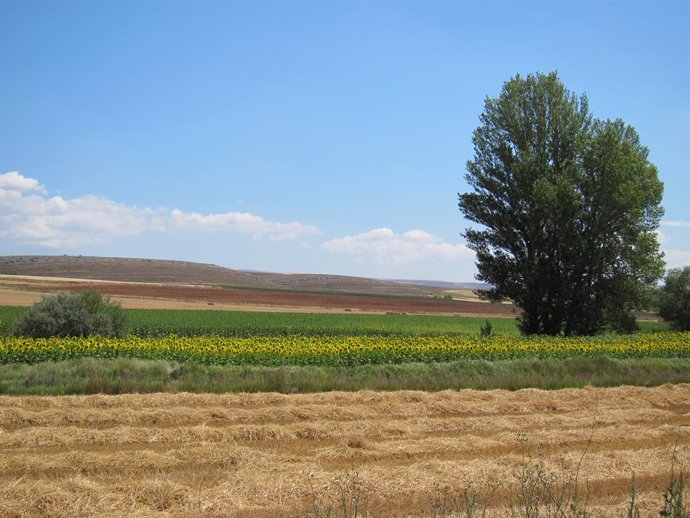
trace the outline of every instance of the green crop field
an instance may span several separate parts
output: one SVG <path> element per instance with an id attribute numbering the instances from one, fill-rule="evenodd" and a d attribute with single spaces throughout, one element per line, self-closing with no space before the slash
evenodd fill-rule
<path id="1" fill-rule="evenodd" d="M 160 310 L 129 310 L 131 333 L 141 336 L 159 336 L 169 334 L 192 336 L 212 335 L 245 337 L 256 336 L 308 335 L 355 336 L 368 335 L 381 336 L 396 335 L 429 336 L 464 334 L 478 334 L 481 326 L 485 323 L 486 318 L 447 316 L 389 314 L 280 313 L 254 312 Z M 518 335 L 518 330 L 514 319 L 492 318 L 491 323 L 495 333 L 503 335 Z"/>
<path id="2" fill-rule="evenodd" d="M 162 336 L 173 334 L 180 336 L 216 336 L 235 337 L 300 335 L 363 336 L 380 336 L 403 335 L 408 336 L 477 335 L 487 320 L 491 323 L 494 334 L 505 336 L 519 336 L 516 319 L 402 314 L 346 314 L 324 313 L 292 313 L 189 310 L 127 309 L 128 333 L 144 337 Z M 10 333 L 15 321 L 27 308 L 0 305 L 0 335 Z M 650 332 L 667 330 L 665 323 L 641 322 L 642 331 Z"/>
<path id="3" fill-rule="evenodd" d="M 128 333 L 146 337 L 174 334 L 180 336 L 205 336 L 248 337 L 252 336 L 313 335 L 357 336 L 366 335 L 383 336 L 394 335 L 431 336 L 465 334 L 478 334 L 481 326 L 485 324 L 487 318 L 448 316 L 390 314 L 277 313 L 273 312 L 254 312 L 199 310 L 127 309 Z M 0 333 L 8 334 L 16 321 L 27 308 L 0 306 L 0 321 L 5 322 Z M 490 318 L 494 333 L 502 335 L 519 335 L 515 319 Z"/>

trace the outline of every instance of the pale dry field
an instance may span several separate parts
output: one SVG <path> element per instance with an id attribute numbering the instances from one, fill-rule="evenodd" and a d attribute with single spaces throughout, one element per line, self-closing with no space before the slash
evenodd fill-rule
<path id="1" fill-rule="evenodd" d="M 119 296 L 111 296 L 112 300 L 120 304 L 123 308 L 136 309 L 178 309 L 232 311 L 279 312 L 333 313 L 370 313 L 351 309 L 328 308 L 320 307 L 275 306 L 255 304 L 219 303 L 215 302 L 211 304 L 203 301 L 187 301 L 174 299 L 151 297 Z M 47 289 L 43 291 L 26 290 L 27 285 L 39 286 L 43 284 L 50 286 L 57 284 L 62 284 L 66 285 L 83 283 L 83 279 L 71 278 L 36 276 L 4 275 L 0 274 L 0 305 L 13 306 L 30 306 L 40 301 L 47 296 L 54 295 L 56 291 Z M 161 285 L 160 283 L 141 283 L 120 281 L 98 280 L 89 280 L 90 283 L 100 284 Z"/>
<path id="2" fill-rule="evenodd" d="M 351 294 L 345 295 L 334 292 L 287 291 L 282 289 L 268 289 L 262 290 L 238 288 L 229 290 L 211 286 L 178 283 L 138 282 L 0 274 L 0 305 L 29 306 L 52 294 L 64 291 L 95 289 L 107 295 L 125 308 L 156 309 L 181 309 L 272 312 L 339 313 L 381 314 L 392 313 L 458 315 L 514 318 L 510 305 L 492 305 L 484 303 L 475 296 L 463 295 L 462 299 L 452 303 L 428 297 L 391 297 L 379 294 Z"/>
<path id="3" fill-rule="evenodd" d="M 151 517 L 272 516 L 315 516 L 334 503 L 333 516 L 344 516 L 337 511 L 340 490 L 357 484 L 345 494 L 359 496 L 371 516 L 431 516 L 435 483 L 458 490 L 466 484 L 481 492 L 498 483 L 491 509 L 494 516 L 504 516 L 521 464 L 543 460 L 545 470 L 563 477 L 577 472 L 588 508 L 609 516 L 624 516 L 631 474 L 635 469 L 642 516 L 658 516 L 662 494 L 669 479 L 674 443 L 685 463 L 690 442 L 690 385 L 668 385 L 656 388 L 579 389 L 555 391 L 368 392 L 301 395 L 259 394 L 219 395 L 166 394 L 110 396 L 30 397 L 0 397 L 0 516 L 44 517 L 111 516 Z"/>
<path id="4" fill-rule="evenodd" d="M 333 313 L 384 314 L 386 311 L 363 311 L 355 309 L 346 309 L 317 307 L 293 306 L 286 305 L 280 306 L 253 304 L 214 303 L 176 300 L 172 299 L 148 297 L 113 296 L 109 298 L 120 304 L 123 308 L 132 309 L 153 309 L 186 310 L 242 311 L 285 313 L 299 312 L 304 313 Z M 5 288 L 0 285 L 0 306 L 30 306 L 46 297 L 54 294 L 54 292 L 44 292 L 28 291 L 19 289 Z"/>

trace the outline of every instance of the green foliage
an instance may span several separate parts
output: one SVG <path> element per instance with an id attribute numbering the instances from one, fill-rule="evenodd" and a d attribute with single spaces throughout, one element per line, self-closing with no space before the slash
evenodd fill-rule
<path id="1" fill-rule="evenodd" d="M 484 325 L 480 328 L 480 336 L 485 337 L 491 336 L 493 332 L 493 327 L 490 321 L 486 320 Z"/>
<path id="2" fill-rule="evenodd" d="M 523 310 L 521 329 L 525 334 L 595 334 L 605 329 L 628 333 L 636 328 L 632 311 L 641 307 L 649 287 L 662 275 L 663 265 L 655 232 L 663 211 L 660 206 L 663 186 L 635 130 L 621 121 L 598 121 L 589 114 L 586 96 L 579 98 L 565 88 L 555 73 L 516 77 L 506 82 L 499 98 L 486 100 L 480 126 L 473 134 L 475 157 L 468 163 L 466 179 L 473 191 L 459 196 L 459 208 L 466 218 L 481 225 L 484 229 L 466 229 L 467 245 L 477 253 L 478 279 L 494 286 L 488 293 L 492 300 L 511 299 Z"/>
<path id="3" fill-rule="evenodd" d="M 683 268 L 675 269 L 669 271 L 665 279 L 665 283 L 659 296 L 659 313 L 663 319 L 669 322 L 674 329 L 681 330 L 690 330 L 690 265 Z"/>
<path id="4" fill-rule="evenodd" d="M 37 338 L 60 337 L 82 337 L 94 335 L 107 336 L 122 336 L 125 330 L 126 316 L 119 304 L 113 302 L 94 291 L 89 291 L 76 294 L 62 293 L 46 298 L 35 304 L 18 319 L 15 325 L 13 335 Z"/>

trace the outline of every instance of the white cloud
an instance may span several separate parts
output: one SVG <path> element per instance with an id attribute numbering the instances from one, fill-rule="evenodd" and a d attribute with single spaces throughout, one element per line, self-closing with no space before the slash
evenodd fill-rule
<path id="1" fill-rule="evenodd" d="M 0 174 L 0 190 L 4 189 L 17 192 L 38 191 L 36 192 L 45 193 L 46 191 L 44 187 L 40 185 L 38 181 L 34 179 L 25 177 L 16 171 L 15 171 L 2 174 Z"/>
<path id="2" fill-rule="evenodd" d="M 146 231 L 165 232 L 198 232 L 247 233 L 257 237 L 267 236 L 272 240 L 294 239 L 303 235 L 318 233 L 316 227 L 295 222 L 287 223 L 271 221 L 249 213 L 231 212 L 219 214 L 205 214 L 164 209 L 140 208 L 116 202 L 102 197 L 90 195 L 66 200 L 60 196 L 48 197 L 45 189 L 37 180 L 25 177 L 17 172 L 0 174 L 0 237 L 20 243 L 55 248 L 70 248 L 107 242 L 116 237 L 133 236 Z"/>
<path id="3" fill-rule="evenodd" d="M 690 221 L 665 220 L 667 221 L 661 221 L 661 225 L 664 226 L 680 228 L 690 228 Z"/>
<path id="4" fill-rule="evenodd" d="M 690 265 L 690 251 L 686 250 L 679 250 L 675 249 L 673 250 L 664 250 L 664 260 L 666 261 L 666 265 L 667 269 L 682 267 Z"/>
<path id="5" fill-rule="evenodd" d="M 464 245 L 446 243 L 439 237 L 418 229 L 408 231 L 400 235 L 388 228 L 377 228 L 360 234 L 327 241 L 321 246 L 326 250 L 348 254 L 360 258 L 372 259 L 377 262 L 385 264 L 394 264 L 409 263 L 433 260 L 452 261 L 474 257 L 474 252 Z"/>
<path id="6" fill-rule="evenodd" d="M 169 222 L 171 229 L 175 229 L 191 231 L 217 231 L 243 233 L 251 233 L 256 237 L 260 237 L 266 234 L 273 240 L 294 239 L 304 234 L 311 234 L 319 232 L 316 227 L 295 222 L 287 223 L 268 221 L 259 216 L 250 213 L 234 212 L 204 215 L 196 212 L 186 213 L 174 208 L 170 213 Z"/>

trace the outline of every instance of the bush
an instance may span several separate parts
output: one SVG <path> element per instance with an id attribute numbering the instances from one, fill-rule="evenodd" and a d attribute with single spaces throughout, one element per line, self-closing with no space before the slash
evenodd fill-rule
<path id="1" fill-rule="evenodd" d="M 675 269 L 669 271 L 665 279 L 665 284 L 661 291 L 659 299 L 659 314 L 666 321 L 670 322 L 672 327 L 677 330 L 690 330 L 690 265 L 683 268 Z"/>
<path id="2" fill-rule="evenodd" d="M 484 325 L 481 326 L 480 331 L 480 336 L 485 337 L 487 337 L 492 336 L 493 332 L 493 327 L 490 321 L 486 320 Z"/>
<path id="3" fill-rule="evenodd" d="M 17 336 L 24 336 L 37 338 L 58 337 L 75 337 L 95 335 L 106 336 L 123 336 L 125 328 L 125 314 L 120 305 L 94 291 L 88 291 L 77 294 L 62 293 L 57 295 L 45 298 L 31 307 L 16 323 L 13 334 Z"/>

